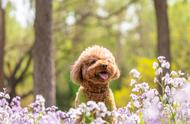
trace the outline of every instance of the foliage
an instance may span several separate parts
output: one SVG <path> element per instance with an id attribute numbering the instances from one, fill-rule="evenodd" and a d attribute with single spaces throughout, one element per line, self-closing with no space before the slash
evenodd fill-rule
<path id="1" fill-rule="evenodd" d="M 180 18 L 175 15 L 181 15 L 188 11 L 190 11 L 190 3 L 186 1 L 178 1 L 172 4 L 171 5 L 168 12 L 169 12 L 169 16 L 171 29 L 171 35 L 172 43 L 171 47 L 172 53 L 176 53 L 174 54 L 172 54 L 173 60 L 173 61 L 177 67 L 184 71 L 188 73 L 190 72 L 189 65 L 187 62 L 190 61 L 189 59 L 190 57 L 189 55 L 190 51 L 187 46 L 189 46 L 190 44 L 190 36 L 185 34 L 190 32 L 190 29 L 188 28 L 190 24 L 190 16 L 188 15 L 184 15 L 179 19 Z M 174 59 L 177 58 L 179 59 Z"/>

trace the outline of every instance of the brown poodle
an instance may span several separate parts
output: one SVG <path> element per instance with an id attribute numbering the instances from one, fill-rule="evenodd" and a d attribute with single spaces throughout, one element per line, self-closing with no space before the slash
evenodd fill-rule
<path id="1" fill-rule="evenodd" d="M 112 54 L 109 50 L 100 46 L 94 45 L 94 46 L 86 48 L 81 54 L 77 60 L 72 67 L 71 72 L 71 77 L 73 81 L 74 82 L 80 85 L 75 101 L 75 106 L 78 106 L 80 103 L 90 101 L 90 100 L 98 102 L 104 102 L 108 109 L 108 110 L 112 110 L 116 109 L 114 98 L 112 91 L 109 87 L 109 82 L 112 80 L 116 79 L 120 76 L 120 72 L 116 64 L 115 59 Z"/>

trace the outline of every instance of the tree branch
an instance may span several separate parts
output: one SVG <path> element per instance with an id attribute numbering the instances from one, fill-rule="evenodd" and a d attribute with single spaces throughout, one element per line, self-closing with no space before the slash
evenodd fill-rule
<path id="1" fill-rule="evenodd" d="M 25 67 L 22 71 L 22 72 L 18 78 L 17 78 L 15 82 L 18 83 L 22 81 L 23 80 L 26 73 L 31 63 L 32 57 L 32 55 L 30 51 L 29 56 L 27 63 Z"/>
<path id="2" fill-rule="evenodd" d="M 137 1 L 138 0 L 131 0 L 128 2 L 120 8 L 118 10 L 111 12 L 108 16 L 104 17 L 96 15 L 97 18 L 99 19 L 103 19 L 104 20 L 108 19 L 113 16 L 116 15 L 117 15 L 122 12 L 131 4 Z"/>
<path id="3" fill-rule="evenodd" d="M 19 82 L 17 81 L 21 80 L 22 77 L 20 76 L 24 76 L 24 74 L 27 70 L 30 64 L 32 56 L 32 53 L 33 45 L 20 59 L 16 65 L 13 72 L 12 73 L 8 78 L 7 76 L 8 81 L 12 83 L 11 85 L 15 85 Z M 16 75 L 18 71 L 19 71 L 24 60 L 29 54 L 29 58 L 25 68 L 19 77 L 19 79 L 20 80 L 16 79 Z"/>
<path id="4" fill-rule="evenodd" d="M 30 91 L 20 96 L 21 98 L 22 99 L 32 94 L 33 94 L 33 90 Z"/>

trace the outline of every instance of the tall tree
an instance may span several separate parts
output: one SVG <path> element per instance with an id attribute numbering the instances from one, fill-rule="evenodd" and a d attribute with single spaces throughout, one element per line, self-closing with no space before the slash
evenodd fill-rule
<path id="1" fill-rule="evenodd" d="M 154 4 L 156 16 L 157 28 L 157 51 L 158 56 L 165 56 L 167 60 L 171 63 L 170 48 L 170 34 L 168 18 L 167 11 L 167 0 L 154 0 Z M 163 93 L 162 89 L 160 85 L 158 85 L 158 90 L 161 95 Z M 165 69 L 167 70 L 164 70 L 164 74 L 165 73 L 169 72 L 169 69 Z M 162 82 L 160 77 L 158 77 L 159 81 Z"/>
<path id="2" fill-rule="evenodd" d="M 3 7 L 2 6 L 2 1 L 0 1 L 0 91 L 4 86 L 4 71 L 3 69 L 4 65 L 3 67 L 4 63 L 3 65 L 4 61 L 3 63 L 4 59 L 4 53 L 5 39 L 5 11 Z"/>
<path id="3" fill-rule="evenodd" d="M 154 0 L 155 12 L 156 16 L 157 28 L 157 48 L 158 56 L 165 56 L 168 61 L 171 62 L 170 49 L 170 34 L 168 18 L 167 11 L 167 0 Z"/>
<path id="4" fill-rule="evenodd" d="M 46 100 L 46 106 L 50 106 L 55 104 L 55 74 L 54 72 L 55 70 L 53 58 L 53 52 L 52 33 L 52 0 L 36 0 L 35 3 L 36 10 L 35 21 L 35 26 L 34 24 L 35 32 L 35 40 L 33 53 L 34 65 L 34 94 L 42 94 Z"/>

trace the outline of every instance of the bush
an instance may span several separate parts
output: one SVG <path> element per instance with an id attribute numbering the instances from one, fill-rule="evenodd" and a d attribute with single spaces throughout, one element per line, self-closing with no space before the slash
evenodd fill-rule
<path id="1" fill-rule="evenodd" d="M 57 107 L 53 106 L 51 107 L 45 108 L 45 100 L 42 96 L 38 95 L 36 96 L 36 100 L 27 107 L 23 108 L 20 105 L 20 97 L 14 97 L 10 103 L 8 102 L 9 96 L 5 91 L 0 93 L 0 123 L 5 124 L 74 124 L 79 122 L 90 124 L 101 124 L 108 123 L 105 118 L 109 117 L 114 118 L 114 123 L 119 124 L 163 124 L 167 123 L 174 124 L 186 124 L 190 123 L 190 99 L 189 90 L 190 92 L 189 76 L 179 71 L 178 72 L 174 71 L 169 72 L 163 71 L 170 68 L 170 64 L 162 56 L 158 58 L 158 63 L 154 62 L 153 67 L 155 70 L 155 75 L 154 82 L 160 86 L 162 90 L 162 95 L 160 95 L 158 91 L 149 87 L 148 83 L 144 82 L 140 83 L 141 74 L 136 70 L 132 69 L 130 73 L 133 77 L 131 80 L 132 92 L 130 95 L 131 99 L 129 103 L 125 107 L 116 109 L 118 110 L 108 111 L 105 105 L 101 102 L 97 103 L 93 101 L 88 101 L 85 105 L 85 103 L 80 104 L 77 108 L 72 108 L 67 112 L 60 111 Z"/>

